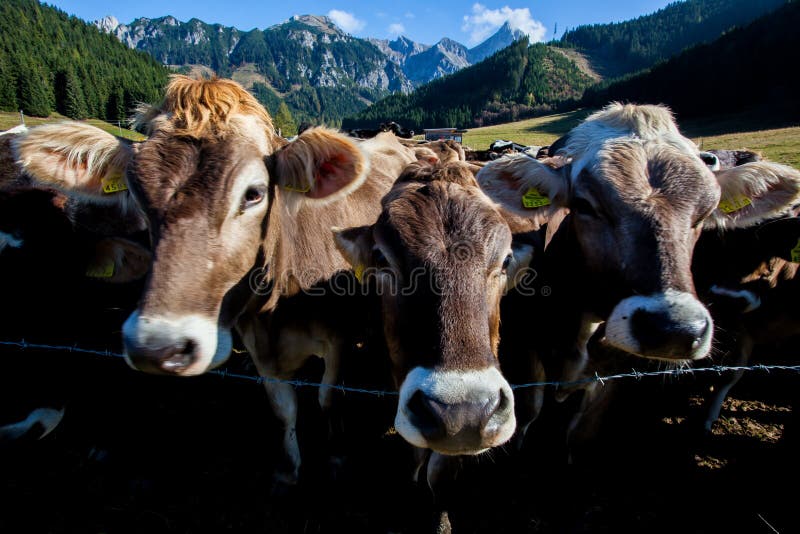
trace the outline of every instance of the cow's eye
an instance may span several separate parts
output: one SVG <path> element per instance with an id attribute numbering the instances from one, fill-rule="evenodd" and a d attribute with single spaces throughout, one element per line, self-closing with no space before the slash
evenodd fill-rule
<path id="1" fill-rule="evenodd" d="M 513 254 L 508 254 L 504 260 L 502 266 L 502 273 L 507 275 L 507 271 L 513 258 Z"/>
<path id="2" fill-rule="evenodd" d="M 576 214 L 583 215 L 591 217 L 597 217 L 597 212 L 589 201 L 581 197 L 577 197 L 573 200 L 571 208 Z"/>
<path id="3" fill-rule="evenodd" d="M 266 195 L 266 188 L 262 186 L 249 186 L 245 192 L 242 201 L 242 209 L 247 209 L 259 204 L 263 201 Z"/>
<path id="4" fill-rule="evenodd" d="M 385 255 L 378 247 L 372 249 L 372 261 L 373 265 L 379 269 L 389 267 L 389 263 Z"/>

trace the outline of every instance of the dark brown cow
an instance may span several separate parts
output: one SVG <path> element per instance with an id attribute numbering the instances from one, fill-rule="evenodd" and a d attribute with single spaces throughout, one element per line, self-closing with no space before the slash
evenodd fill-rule
<path id="1" fill-rule="evenodd" d="M 508 441 L 515 429 L 512 391 L 500 372 L 497 357 L 500 297 L 506 289 L 509 269 L 515 266 L 509 226 L 490 200 L 480 191 L 467 164 L 458 162 L 433 165 L 418 163 L 409 165 L 382 202 L 383 211 L 375 224 L 335 232 L 338 245 L 358 273 L 375 281 L 383 303 L 384 331 L 393 365 L 395 382 L 401 394 L 395 421 L 396 430 L 413 445 L 447 455 L 476 454 Z"/>
<path id="2" fill-rule="evenodd" d="M 378 216 L 379 201 L 405 165 L 414 160 L 413 152 L 400 145 L 391 133 L 360 143 L 325 128 L 310 128 L 290 143 L 277 136 L 267 111 L 247 92 L 231 80 L 197 80 L 175 75 L 167 88 L 164 101 L 159 107 L 142 109 L 137 120 L 150 136 L 144 143 L 127 143 L 85 124 L 71 123 L 35 128 L 18 145 L 20 159 L 27 172 L 43 182 L 97 199 L 104 184 L 123 175 L 133 197 L 148 218 L 155 256 L 140 307 L 126 321 L 123 331 L 126 358 L 133 367 L 150 372 L 187 376 L 200 374 L 226 361 L 231 349 L 231 328 L 236 327 L 263 375 L 283 377 L 299 358 L 306 358 L 319 344 L 281 345 L 292 349 L 290 356 L 274 347 L 260 316 L 275 309 L 280 299 L 308 289 L 349 267 L 334 246 L 330 227 L 369 224 Z M 296 395 L 292 386 L 268 381 L 265 385 L 279 417 L 285 424 L 285 442 L 293 464 L 286 479 L 295 482 L 300 459 L 295 436 Z M 335 349 L 321 356 L 335 358 Z"/>
<path id="3" fill-rule="evenodd" d="M 693 270 L 701 298 L 708 302 L 721 331 L 718 342 L 718 350 L 726 357 L 725 364 L 737 366 L 749 365 L 755 346 L 779 343 L 800 334 L 800 314 L 795 303 L 800 295 L 800 279 L 797 275 L 800 258 L 800 220 L 795 209 L 795 216 L 765 222 L 755 227 L 724 232 L 712 231 L 704 232 L 696 247 Z M 743 370 L 721 376 L 708 400 L 704 428 L 708 432 L 718 417 L 727 394 L 743 375 Z"/>
<path id="4" fill-rule="evenodd" d="M 556 351 L 564 360 L 565 371 L 560 378 L 571 381 L 582 377 L 589 358 L 587 343 L 600 326 L 604 326 L 602 342 L 607 347 L 647 358 L 677 362 L 707 357 L 712 344 L 713 322 L 709 313 L 697 297 L 690 270 L 693 249 L 702 229 L 744 227 L 785 212 L 800 196 L 800 173 L 786 166 L 764 163 L 752 163 L 714 174 L 710 168 L 719 164 L 715 157 L 708 157 L 679 132 L 670 112 L 665 107 L 612 104 L 590 117 L 555 144 L 559 154 L 543 163 L 525 155 L 510 156 L 487 164 L 477 176 L 482 188 L 507 210 L 538 223 L 548 222 L 562 207 L 571 210 L 558 228 L 543 259 L 554 299 L 543 318 L 547 333 L 561 332 L 561 346 Z"/>

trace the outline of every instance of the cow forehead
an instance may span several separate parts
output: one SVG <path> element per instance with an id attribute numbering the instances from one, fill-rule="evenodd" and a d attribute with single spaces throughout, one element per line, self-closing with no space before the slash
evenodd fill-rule
<path id="1" fill-rule="evenodd" d="M 692 141 L 681 135 L 670 111 L 664 106 L 611 104 L 587 118 L 584 122 L 570 131 L 566 144 L 561 153 L 573 159 L 573 178 L 577 176 L 589 165 L 610 145 L 617 142 L 646 143 L 669 146 L 687 154 L 697 154 L 698 150 Z"/>
<path id="2" fill-rule="evenodd" d="M 454 261 L 465 263 L 474 258 L 487 258 L 495 253 L 497 249 L 510 247 L 511 233 L 505 221 L 478 188 L 464 187 L 458 184 L 441 182 L 432 182 L 415 188 L 405 187 L 402 193 L 384 204 L 384 216 L 380 218 L 378 238 L 404 250 L 406 254 L 429 264 L 442 264 Z"/>
<path id="3" fill-rule="evenodd" d="M 199 140 L 173 135 L 168 127 L 157 131 L 139 148 L 133 168 L 133 178 L 145 193 L 149 204 L 159 207 L 168 204 L 177 192 L 182 190 L 194 195 L 202 194 L 209 204 L 216 198 L 224 197 L 232 187 L 232 181 L 245 174 L 249 176 L 263 175 L 266 179 L 267 172 L 263 159 L 271 149 L 267 136 L 253 125 L 252 120 L 243 120 L 241 129 L 231 132 L 224 137 Z"/>
<path id="4" fill-rule="evenodd" d="M 590 157 L 586 157 L 582 166 L 573 169 L 572 180 L 574 191 L 588 189 L 598 195 L 615 197 L 624 203 L 633 203 L 649 199 L 665 199 L 675 206 L 691 206 L 698 202 L 713 201 L 718 194 L 719 187 L 712 173 L 694 152 L 688 152 L 679 144 L 658 140 L 627 139 L 608 139 Z"/>

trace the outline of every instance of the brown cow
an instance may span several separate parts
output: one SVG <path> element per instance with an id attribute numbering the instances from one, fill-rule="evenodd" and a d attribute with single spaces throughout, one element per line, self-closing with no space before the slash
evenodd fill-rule
<path id="1" fill-rule="evenodd" d="M 508 441 L 515 429 L 512 391 L 499 370 L 497 355 L 500 298 L 506 288 L 510 268 L 515 266 L 509 226 L 490 200 L 480 191 L 466 163 L 433 164 L 417 163 L 409 165 L 382 202 L 383 211 L 375 224 L 335 231 L 338 247 L 357 271 L 376 281 L 383 304 L 384 331 L 393 365 L 394 380 L 401 393 L 395 420 L 396 430 L 411 444 L 446 455 L 477 454 Z"/>
<path id="2" fill-rule="evenodd" d="M 141 109 L 137 120 L 150 136 L 144 143 L 128 143 L 80 122 L 34 128 L 17 146 L 26 171 L 41 181 L 97 199 L 104 184 L 123 176 L 134 198 L 148 218 L 155 256 L 140 306 L 124 324 L 123 335 L 126 357 L 132 367 L 150 372 L 186 376 L 200 374 L 226 361 L 231 349 L 231 328 L 236 327 L 262 373 L 282 375 L 284 359 L 280 351 L 273 351 L 260 315 L 275 309 L 280 299 L 309 288 L 350 267 L 335 248 L 330 227 L 366 224 L 378 217 L 379 201 L 405 165 L 414 160 L 413 152 L 397 143 L 393 135 L 387 133 L 360 144 L 344 135 L 322 128 L 310 128 L 289 144 L 276 134 L 269 114 L 255 99 L 235 82 L 221 79 L 199 80 L 174 76 L 159 107 Z M 285 424 L 285 441 L 292 463 L 286 481 L 295 482 L 300 462 L 295 433 L 296 394 L 290 385 L 268 381 L 265 385 L 277 414 Z M 287 357 L 291 362 L 308 356 L 308 352 Z"/>
<path id="3" fill-rule="evenodd" d="M 710 168 L 719 164 L 715 157 L 700 152 L 690 140 L 681 135 L 669 110 L 663 107 L 613 104 L 589 117 L 555 145 L 559 155 L 543 163 L 525 155 L 509 156 L 486 165 L 477 177 L 484 190 L 507 210 L 539 223 L 547 222 L 561 207 L 571 210 L 560 224 L 544 257 L 553 297 L 543 320 L 547 333 L 561 332 L 560 346 L 555 351 L 564 361 L 563 380 L 580 379 L 589 359 L 587 343 L 600 326 L 604 324 L 603 345 L 646 358 L 677 362 L 702 358 L 709 354 L 713 330 L 712 317 L 696 296 L 691 271 L 692 250 L 703 228 L 745 227 L 784 212 L 800 195 L 800 173 L 788 167 L 766 163 L 753 163 L 714 174 Z"/>

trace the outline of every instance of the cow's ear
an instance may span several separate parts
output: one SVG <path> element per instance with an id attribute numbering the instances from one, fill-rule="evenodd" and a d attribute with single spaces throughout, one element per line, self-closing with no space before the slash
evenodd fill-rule
<path id="1" fill-rule="evenodd" d="M 360 186 L 366 178 L 369 168 L 369 161 L 351 138 L 329 129 L 317 127 L 307 130 L 273 155 L 271 168 L 279 185 L 288 192 L 302 195 L 304 198 L 333 200 L 346 195 Z"/>
<path id="2" fill-rule="evenodd" d="M 558 209 L 566 205 L 568 194 L 568 182 L 563 167 L 558 167 L 565 162 L 560 158 L 553 158 L 545 163 L 521 154 L 512 154 L 488 163 L 478 172 L 476 178 L 483 191 L 503 209 L 513 214 L 534 221 L 537 225 L 547 221 L 550 215 Z"/>
<path id="3" fill-rule="evenodd" d="M 18 163 L 25 172 L 41 184 L 61 190 L 69 194 L 77 193 L 99 199 L 106 193 L 127 189 L 124 176 L 126 167 L 135 152 L 132 143 L 114 136 L 98 128 L 80 122 L 63 122 L 35 127 L 14 142 Z"/>
<path id="4" fill-rule="evenodd" d="M 126 283 L 142 278 L 148 272 L 152 257 L 150 251 L 137 243 L 121 238 L 104 238 L 97 242 L 94 255 L 90 260 L 87 266 L 86 276 L 111 283 Z"/>
<path id="5" fill-rule="evenodd" d="M 704 224 L 704 228 L 745 228 L 785 214 L 800 201 L 800 171 L 788 166 L 761 161 L 745 164 L 718 172 L 716 176 L 721 188 L 721 199 L 718 206 Z"/>
<path id="6" fill-rule="evenodd" d="M 352 267 L 357 279 L 361 282 L 363 278 L 364 271 L 372 265 L 370 265 L 374 243 L 371 226 L 360 226 L 344 229 L 336 227 L 332 228 L 335 245 L 344 258 Z"/>
<path id="7" fill-rule="evenodd" d="M 756 230 L 756 234 L 759 252 L 764 261 L 777 257 L 796 263 L 800 262 L 800 217 L 788 217 L 780 219 L 769 221 L 759 226 Z"/>
<path id="8" fill-rule="evenodd" d="M 531 276 L 534 273 L 531 268 L 531 264 L 533 260 L 535 247 L 531 244 L 525 243 L 512 243 L 512 258 L 506 272 L 506 291 L 510 290 L 518 285 L 534 280 Z"/>

